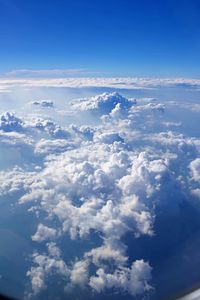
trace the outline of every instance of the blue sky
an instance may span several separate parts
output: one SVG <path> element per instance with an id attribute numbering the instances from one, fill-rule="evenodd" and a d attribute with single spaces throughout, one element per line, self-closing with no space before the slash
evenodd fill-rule
<path id="1" fill-rule="evenodd" d="M 41 0 L 0 0 L 0 37 L 1 41 L 0 52 L 0 74 L 15 70 L 27 69 L 34 70 L 59 69 L 72 69 L 81 70 L 80 75 L 90 76 L 182 76 L 199 78 L 200 58 L 200 20 L 199 16 L 200 4 L 199 0 L 161 0 L 157 1 L 143 0 L 106 0 L 88 0 L 84 1 L 76 0 Z"/>

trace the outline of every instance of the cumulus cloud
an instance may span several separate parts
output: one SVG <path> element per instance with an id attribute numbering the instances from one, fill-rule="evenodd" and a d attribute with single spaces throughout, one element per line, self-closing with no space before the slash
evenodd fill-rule
<path id="1" fill-rule="evenodd" d="M 44 255 L 40 255 L 39 253 L 35 252 L 33 255 L 33 260 L 34 266 L 32 266 L 30 270 L 27 272 L 27 276 L 31 278 L 33 295 L 34 294 L 36 294 L 42 290 L 44 290 L 46 287 L 45 281 L 50 274 L 53 275 L 58 274 L 64 278 L 67 278 L 69 275 L 69 271 L 65 263 L 61 257 L 60 256 L 58 250 L 56 252 L 56 256 L 55 254 L 56 246 L 51 244 L 48 244 L 48 254 Z M 52 252 L 52 248 L 54 248 L 53 250 Z"/>
<path id="2" fill-rule="evenodd" d="M 27 172 L 22 169 L 23 168 L 15 167 L 13 170 L 9 171 L 1 171 L 0 174 L 0 193 L 1 197 L 3 195 L 13 194 L 20 191 L 27 190 L 28 190 L 29 185 L 34 181 L 34 177 L 36 174 L 36 172 Z"/>
<path id="3" fill-rule="evenodd" d="M 69 137 L 69 132 L 61 127 L 53 121 L 48 119 L 40 118 L 33 118 L 26 120 L 24 128 L 32 128 L 37 130 L 43 132 L 47 133 L 48 135 L 54 138 L 60 139 L 64 138 L 64 139 Z"/>
<path id="4" fill-rule="evenodd" d="M 53 121 L 49 119 L 40 118 L 36 117 L 20 118 L 14 114 L 9 112 L 6 112 L 0 116 L 0 131 L 3 132 L 8 132 L 11 134 L 10 135 L 15 133 L 16 132 L 26 134 L 28 135 L 27 138 L 31 138 L 31 132 L 27 132 L 27 130 L 32 129 L 45 132 L 45 133 L 49 134 L 49 136 L 56 138 L 64 138 L 64 139 L 68 138 L 70 134 L 67 130 L 62 128 L 57 124 Z"/>
<path id="5" fill-rule="evenodd" d="M 148 283 L 151 277 L 151 269 L 148 264 L 141 260 L 133 263 L 130 269 L 128 268 L 117 269 L 113 274 L 106 273 L 103 269 L 99 268 L 96 273 L 97 276 L 91 277 L 89 283 L 92 288 L 99 293 L 107 289 L 114 289 L 121 290 L 124 292 L 129 292 L 133 296 L 147 292 L 152 288 Z"/>
<path id="6" fill-rule="evenodd" d="M 91 289 L 95 292 L 100 293 L 108 290 L 112 292 L 136 296 L 151 292 L 151 263 L 142 259 L 130 259 L 125 237 L 129 234 L 133 240 L 145 235 L 151 238 L 154 234 L 154 222 L 156 218 L 156 210 L 161 209 L 165 205 L 164 213 L 169 210 L 174 212 L 173 208 L 179 209 L 179 201 L 183 201 L 183 194 L 199 194 L 198 186 L 188 191 L 183 186 L 190 187 L 186 170 L 190 170 L 191 180 L 199 182 L 199 171 L 200 161 L 196 158 L 200 148 L 199 139 L 168 130 L 168 123 L 163 127 L 163 122 L 170 122 L 164 118 L 167 108 L 154 99 L 150 99 L 137 102 L 126 98 L 116 93 L 106 93 L 94 97 L 82 100 L 74 104 L 74 109 L 96 112 L 99 117 L 99 123 L 94 126 L 90 125 L 84 126 L 72 125 L 67 128 L 62 128 L 52 120 L 39 118 L 18 121 L 25 132 L 19 132 L 14 125 L 10 126 L 11 131 L 3 129 L 0 134 L 18 136 L 29 139 L 34 130 L 34 139 L 31 143 L 34 155 L 39 156 L 43 163 L 33 170 L 18 168 L 0 173 L 0 191 L 2 195 L 14 194 L 21 191 L 18 201 L 21 205 L 26 204 L 33 213 L 35 207 L 42 212 L 38 220 L 38 227 L 31 239 L 41 245 L 46 244 L 46 249 L 41 253 L 39 249 L 33 253 L 31 266 L 27 274 L 31 281 L 33 294 L 37 294 L 48 286 L 48 279 L 55 274 L 63 279 L 64 283 L 63 290 L 69 293 L 76 288 Z M 68 260 L 62 257 L 63 251 L 62 242 L 67 237 L 72 244 L 80 241 L 87 244 L 87 249 L 83 247 L 78 256 L 74 253 Z M 12 124 L 12 115 L 7 122 Z M 94 243 L 87 242 L 94 237 Z M 165 131 L 160 131 L 159 128 L 165 128 Z"/>
<path id="7" fill-rule="evenodd" d="M 6 131 L 7 132 L 16 131 L 21 131 L 23 126 L 23 123 L 21 119 L 17 117 L 12 113 L 6 112 L 6 113 L 0 116 L 0 130 Z"/>
<path id="8" fill-rule="evenodd" d="M 89 140 L 93 140 L 94 132 L 95 134 L 96 129 L 88 126 L 82 126 L 78 127 L 78 126 L 73 124 L 72 126 L 71 124 L 71 130 L 77 135 L 83 139 Z"/>
<path id="9" fill-rule="evenodd" d="M 49 228 L 49 227 L 42 224 L 39 224 L 37 230 L 37 231 L 32 237 L 32 239 L 33 241 L 42 242 L 49 239 L 54 238 L 56 235 L 56 230 L 53 228 Z"/>
<path id="10" fill-rule="evenodd" d="M 88 282 L 88 276 L 89 278 L 88 271 L 88 262 L 84 260 L 80 261 L 78 261 L 74 263 L 72 270 L 71 268 L 70 277 L 70 282 L 72 285 L 85 286 Z"/>
<path id="11" fill-rule="evenodd" d="M 54 105 L 53 101 L 49 100 L 42 100 L 40 101 L 34 101 L 31 103 L 32 105 L 37 106 L 43 108 L 53 108 L 54 106 Z"/>
<path id="12" fill-rule="evenodd" d="M 90 259 L 92 263 L 98 267 L 105 267 L 105 264 L 111 263 L 116 265 L 117 266 L 123 266 L 127 264 L 128 258 L 126 255 L 126 250 L 123 244 L 118 241 L 107 239 L 104 240 L 104 245 L 97 248 L 94 248 L 90 251 L 84 254 L 86 259 Z"/>
<path id="13" fill-rule="evenodd" d="M 111 93 L 104 93 L 100 95 L 95 96 L 88 99 L 80 99 L 79 101 L 75 101 L 73 104 L 73 108 L 77 110 L 88 111 L 92 111 L 97 112 L 102 114 L 111 112 L 111 110 L 115 108 L 116 105 L 120 105 L 121 109 L 127 109 L 131 107 L 133 103 L 133 102 L 127 99 L 119 94 L 115 92 Z"/>
<path id="14" fill-rule="evenodd" d="M 104 133 L 96 132 L 96 133 L 94 137 L 94 141 L 97 142 L 107 144 L 113 144 L 115 142 L 122 142 L 124 141 L 122 137 L 116 132 L 112 132 L 113 131 L 109 132 L 102 132 Z"/>
<path id="15" fill-rule="evenodd" d="M 191 162 L 189 167 L 190 167 L 192 181 L 193 180 L 197 182 L 200 182 L 200 158 L 198 158 L 196 159 Z"/>

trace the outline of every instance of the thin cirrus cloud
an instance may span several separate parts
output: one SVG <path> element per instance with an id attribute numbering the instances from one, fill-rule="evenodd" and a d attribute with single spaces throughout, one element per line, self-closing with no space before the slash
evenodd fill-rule
<path id="1" fill-rule="evenodd" d="M 95 74 L 100 72 L 96 72 L 83 69 L 75 68 L 71 68 L 73 69 L 22 69 L 12 70 L 2 75 L 2 76 L 9 77 L 14 77 L 20 78 L 20 77 L 24 78 L 35 77 L 53 77 L 78 75 L 91 74 Z"/>

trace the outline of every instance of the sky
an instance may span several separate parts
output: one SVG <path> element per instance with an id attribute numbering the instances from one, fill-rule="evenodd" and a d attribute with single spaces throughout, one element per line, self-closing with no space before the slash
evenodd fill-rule
<path id="1" fill-rule="evenodd" d="M 45 70 L 66 70 L 64 75 L 89 76 L 180 76 L 195 78 L 199 78 L 200 56 L 200 34 L 199 30 L 200 22 L 199 14 L 200 4 L 199 0 L 166 0 L 160 1 L 139 0 L 106 0 L 97 1 L 91 0 L 56 0 L 45 0 L 41 1 L 31 0 L 0 0 L 0 38 L 1 42 L 0 53 L 0 75 L 33 76 L 33 72 L 11 72 L 18 70 L 44 70 L 37 74 L 44 76 Z"/>
<path id="2" fill-rule="evenodd" d="M 200 132 L 199 128 L 200 110 L 200 43 L 199 22 L 200 0 L 98 0 L 0 0 L 0 232 L 0 291 L 17 299 L 32 300 L 73 299 L 86 300 L 131 300 L 145 298 L 151 300 L 169 299 L 173 295 L 181 296 L 199 286 L 200 270 Z M 178 300 L 185 300 L 197 295 L 198 291 Z"/>

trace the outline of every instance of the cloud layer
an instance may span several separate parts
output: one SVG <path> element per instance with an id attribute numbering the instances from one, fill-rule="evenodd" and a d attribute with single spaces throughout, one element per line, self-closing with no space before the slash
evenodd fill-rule
<path id="1" fill-rule="evenodd" d="M 82 77 L 54 78 L 48 78 L 48 76 L 44 78 L 24 78 L 22 75 L 22 78 L 18 77 L 21 72 L 17 72 L 16 77 L 8 78 L 5 76 L 0 78 L 0 90 L 5 91 L 9 90 L 13 88 L 22 87 L 61 87 L 74 88 L 95 87 L 121 89 L 148 89 L 164 87 L 181 87 L 195 89 L 199 89 L 200 83 L 200 79 L 180 78 L 165 78 L 131 77 L 120 78 L 108 77 Z M 38 71 L 33 71 L 33 74 L 39 75 L 40 73 L 44 75 L 42 70 L 37 72 Z M 55 74 L 59 74 L 59 70 L 55 70 Z M 50 72 L 50 76 L 54 74 L 54 69 L 53 72 Z M 24 74 L 24 72 L 22 69 L 21 73 Z M 12 73 L 15 75 L 15 72 Z"/>
<path id="2" fill-rule="evenodd" d="M 105 93 L 75 102 L 73 106 L 74 111 L 82 110 L 92 114 L 96 113 L 99 121 L 95 126 L 90 125 L 84 126 L 73 125 L 63 128 L 52 120 L 33 117 L 19 117 L 8 112 L 0 116 L 0 146 L 9 147 L 13 145 L 23 154 L 28 147 L 32 157 L 32 164 L 19 166 L 0 172 L 0 196 L 12 195 L 16 197 L 18 205 L 28 208 L 29 213 L 36 215 L 38 222 L 35 232 L 29 235 L 35 246 L 30 267 L 26 274 L 31 282 L 31 288 L 28 292 L 30 297 L 39 297 L 40 293 L 49 287 L 50 279 L 57 275 L 62 281 L 62 291 L 70 296 L 77 288 L 96 293 L 128 294 L 133 297 L 151 294 L 155 288 L 152 281 L 152 270 L 154 266 L 147 260 L 140 258 L 132 260 L 129 256 L 129 246 L 125 240 L 128 235 L 133 241 L 143 236 L 153 237 L 156 233 L 154 227 L 158 209 L 165 214 L 174 214 L 180 211 L 180 203 L 188 196 L 200 193 L 197 185 L 200 180 L 200 165 L 199 158 L 200 142 L 198 138 L 186 136 L 172 130 L 181 127 L 165 119 L 166 106 L 154 99 L 133 101 L 115 93 Z M 67 237 L 72 246 L 79 241 L 87 246 L 67 258 L 62 244 Z"/>

